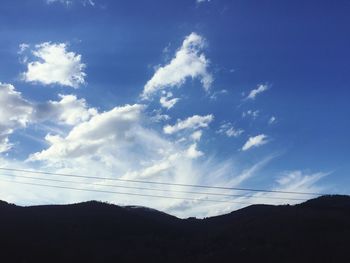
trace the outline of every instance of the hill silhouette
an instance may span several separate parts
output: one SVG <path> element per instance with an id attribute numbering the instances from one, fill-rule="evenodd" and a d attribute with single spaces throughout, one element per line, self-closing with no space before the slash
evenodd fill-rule
<path id="1" fill-rule="evenodd" d="M 216 262 L 350 262 L 350 196 L 324 196 L 293 206 L 253 205 L 224 215 L 203 219 L 182 219 L 151 209 L 140 207 L 123 207 L 94 201 L 68 205 L 57 205 L 22 207 L 0 201 L 0 236 L 1 262 L 48 262 L 52 263 L 63 262 Z"/>

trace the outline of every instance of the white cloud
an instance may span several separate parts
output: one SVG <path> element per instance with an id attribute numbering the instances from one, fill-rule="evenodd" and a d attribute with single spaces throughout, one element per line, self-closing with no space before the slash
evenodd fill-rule
<path id="1" fill-rule="evenodd" d="M 197 144 L 195 143 L 191 145 L 190 145 L 186 152 L 187 157 L 192 158 L 190 159 L 195 159 L 203 155 L 203 152 L 202 152 L 198 150 L 197 149 Z"/>
<path id="2" fill-rule="evenodd" d="M 47 4 L 58 3 L 64 4 L 68 6 L 68 5 L 72 4 L 72 0 L 46 0 L 46 2 Z"/>
<path id="3" fill-rule="evenodd" d="M 184 120 L 178 120 L 178 121 L 175 125 L 171 126 L 172 125 L 166 125 L 163 129 L 164 133 L 168 134 L 172 134 L 185 129 L 192 129 L 205 128 L 209 126 L 210 122 L 212 122 L 214 118 L 214 116 L 210 114 L 205 116 L 195 115 Z"/>
<path id="4" fill-rule="evenodd" d="M 17 91 L 13 85 L 0 83 L 0 153 L 8 151 L 12 148 L 13 144 L 9 140 L 9 136 L 16 130 L 25 128 L 29 125 L 38 123 L 47 122 L 58 124 L 75 125 L 81 122 L 89 120 L 93 116 L 97 114 L 97 110 L 93 108 L 88 108 L 85 99 L 79 99 L 74 95 L 58 95 L 62 99 L 59 101 L 50 101 L 42 103 L 33 103 L 24 99 L 21 93 Z"/>
<path id="5" fill-rule="evenodd" d="M 243 129 L 237 129 L 233 127 L 232 123 L 228 122 L 229 123 L 223 123 L 219 128 L 217 132 L 217 133 L 222 134 L 224 134 L 229 137 L 237 137 L 241 135 L 244 131 Z"/>
<path id="6" fill-rule="evenodd" d="M 211 94 L 209 98 L 213 100 L 215 100 L 219 97 L 218 96 L 225 94 L 226 94 L 229 92 L 225 89 L 221 89 L 223 90 L 216 91 Z"/>
<path id="7" fill-rule="evenodd" d="M 171 154 L 166 156 L 165 156 L 156 162 L 154 162 L 154 161 L 138 170 L 130 172 L 125 173 L 122 177 L 124 179 L 149 179 L 154 177 L 158 177 L 162 176 L 165 177 L 171 174 L 171 169 L 175 169 L 176 163 L 179 158 L 179 154 Z"/>
<path id="8" fill-rule="evenodd" d="M 88 5 L 95 6 L 95 2 L 92 0 L 85 0 L 81 3 L 83 3 L 83 5 Z"/>
<path id="9" fill-rule="evenodd" d="M 196 131 L 191 134 L 191 138 L 195 141 L 200 141 L 200 140 L 202 136 L 203 132 L 202 130 L 198 130 Z"/>
<path id="10" fill-rule="evenodd" d="M 200 164 L 201 168 L 200 172 L 204 172 L 207 176 L 201 179 L 201 184 L 216 186 L 224 186 L 237 187 L 244 182 L 257 175 L 262 168 L 277 156 L 269 156 L 257 162 L 251 166 L 241 170 L 237 171 L 236 165 L 239 165 L 231 160 L 226 160 L 226 161 L 217 163 L 209 158 L 202 160 Z M 198 217 L 204 217 L 228 213 L 239 208 L 246 206 L 251 203 L 257 203 L 258 200 L 252 198 L 251 200 L 245 198 L 237 197 L 238 198 L 226 199 L 238 203 L 229 203 L 225 204 L 215 203 L 202 203 L 199 201 L 184 201 L 175 203 L 174 206 L 167 207 L 168 211 L 172 212 L 182 217 L 185 217 L 192 213 Z M 231 176 L 224 176 L 224 174 L 229 175 Z M 213 198 L 212 196 L 207 198 Z"/>
<path id="11" fill-rule="evenodd" d="M 247 95 L 247 99 L 249 99 L 254 100 L 258 94 L 263 93 L 263 92 L 268 90 L 269 88 L 269 86 L 265 84 L 266 85 L 261 84 L 255 89 L 251 90 L 248 96 Z"/>
<path id="12" fill-rule="evenodd" d="M 213 80 L 212 76 L 208 71 L 209 61 L 202 52 L 205 45 L 204 38 L 195 33 L 192 33 L 186 37 L 180 49 L 176 53 L 174 58 L 166 65 L 158 68 L 151 79 L 145 84 L 142 96 L 145 100 L 157 92 L 164 89 L 183 85 L 187 78 L 199 78 L 205 90 L 209 90 Z"/>
<path id="13" fill-rule="evenodd" d="M 210 0 L 196 0 L 197 4 L 198 3 L 210 2 Z"/>
<path id="14" fill-rule="evenodd" d="M 8 151 L 14 146 L 9 142 L 9 138 L 7 136 L 9 135 L 8 131 L 7 133 L 1 134 L 0 135 L 0 153 L 3 153 Z"/>
<path id="15" fill-rule="evenodd" d="M 14 130 L 26 127 L 30 121 L 32 117 L 33 112 L 33 108 L 31 104 L 23 98 L 20 92 L 16 91 L 14 86 L 10 84 L 6 84 L 0 83 L 0 153 L 5 152 L 11 149 L 12 145 L 9 141 L 8 137 L 12 134 Z"/>
<path id="16" fill-rule="evenodd" d="M 263 145 L 267 143 L 268 143 L 267 136 L 263 134 L 252 137 L 251 136 L 243 146 L 242 149 L 244 151 L 251 149 L 253 147 L 258 147 Z"/>
<path id="17" fill-rule="evenodd" d="M 173 94 L 170 92 L 168 92 L 164 94 L 163 95 L 160 99 L 160 102 L 161 106 L 165 108 L 170 109 L 179 101 L 179 98 L 172 98 Z"/>
<path id="18" fill-rule="evenodd" d="M 218 179 L 230 174 L 232 179 L 232 167 L 228 165 L 219 165 L 214 167 L 212 163 L 202 164 L 197 164 L 196 159 L 205 154 L 198 150 L 196 142 L 188 146 L 186 142 L 178 143 L 164 138 L 156 130 L 145 127 L 147 115 L 144 114 L 145 106 L 136 104 L 117 107 L 107 112 L 99 113 L 88 120 L 73 127 L 66 136 L 54 135 L 47 135 L 48 149 L 32 154 L 28 161 L 57 172 L 64 173 L 75 173 L 114 178 L 133 179 L 150 179 L 162 182 L 193 184 L 199 183 L 206 176 L 214 176 Z M 167 211 L 169 207 L 182 201 L 176 200 L 140 198 L 135 199 L 121 194 L 118 198 L 118 203 L 146 205 Z M 68 196 L 64 196 L 63 200 L 99 199 L 116 201 L 115 196 L 101 196 L 91 193 L 84 195 L 77 193 L 72 193 Z M 181 194 L 171 190 L 180 190 L 175 186 L 169 186 L 168 189 L 158 188 L 165 196 L 191 198 L 191 195 L 185 193 Z M 123 192 L 151 194 L 152 192 L 128 189 Z M 196 205 L 203 205 L 203 209 L 209 213 L 206 208 L 206 202 Z M 94 186 L 94 189 L 105 189 L 107 188 Z M 184 216 L 191 211 L 184 212 Z M 102 180 L 95 180 L 100 183 Z"/>
<path id="19" fill-rule="evenodd" d="M 31 115 L 33 111 L 32 106 L 29 102 L 22 98 L 21 92 L 16 91 L 14 86 L 10 84 L 6 84 L 0 83 L 0 105 L 1 109 L 0 114 L 0 123 L 7 126 L 11 127 L 18 126 L 25 127 L 29 121 Z"/>
<path id="20" fill-rule="evenodd" d="M 293 192 L 314 193 L 318 193 L 323 191 L 324 189 L 317 185 L 320 180 L 330 173 L 319 172 L 315 173 L 310 173 L 298 170 L 294 171 L 288 171 L 283 173 L 276 181 L 276 186 L 270 189 L 276 191 Z M 264 203 L 272 202 L 270 198 L 278 197 L 277 198 L 283 197 L 287 199 L 289 204 L 301 203 L 301 201 L 295 199 L 304 199 L 313 198 L 315 195 L 297 195 L 289 193 L 282 194 L 283 196 L 279 193 L 257 193 L 252 200 L 255 200 L 255 202 Z M 275 199 L 274 202 L 276 204 L 285 204 L 287 200 L 280 199 L 282 200 Z"/>
<path id="21" fill-rule="evenodd" d="M 85 79 L 86 75 L 84 71 L 86 66 L 81 61 L 81 55 L 68 51 L 66 43 L 54 43 L 47 42 L 36 45 L 36 49 L 31 53 L 39 60 L 30 62 L 27 65 L 27 71 L 22 74 L 24 81 L 29 82 L 39 83 L 44 85 L 55 84 L 76 88 L 85 83 Z"/>
<path id="22" fill-rule="evenodd" d="M 237 137 L 243 133 L 245 131 L 241 129 L 239 129 L 237 130 L 232 127 L 227 130 L 225 132 L 228 137 Z"/>
<path id="23" fill-rule="evenodd" d="M 85 100 L 74 95 L 59 95 L 59 99 L 40 103 L 27 101 L 11 84 L 0 84 L 0 152 L 7 152 L 12 146 L 9 136 L 17 129 L 22 129 L 34 124 L 47 125 L 51 131 L 46 137 L 46 144 L 41 150 L 30 155 L 26 162 L 9 161 L 0 156 L 0 167 L 27 167 L 53 172 L 111 178 L 136 179 L 145 179 L 160 182 L 167 182 L 183 184 L 200 184 L 216 186 L 237 186 L 255 176 L 271 158 L 265 158 L 248 167 L 230 159 L 222 161 L 217 160 L 198 144 L 205 130 L 214 119 L 213 115 L 200 116 L 196 115 L 183 120 L 179 120 L 173 125 L 166 125 L 163 129 L 164 133 L 169 134 L 186 131 L 180 134 L 183 139 L 166 136 L 159 130 L 161 124 L 153 122 L 169 120 L 170 116 L 162 114 L 160 110 L 147 113 L 146 106 L 138 104 L 117 107 L 105 112 L 99 112 L 94 108 L 89 107 Z M 170 197 L 199 199 L 191 201 L 131 197 L 127 195 L 89 193 L 41 188 L 35 191 L 29 186 L 13 186 L 0 180 L 0 198 L 17 203 L 21 200 L 27 204 L 50 202 L 54 203 L 61 202 L 67 203 L 94 199 L 108 201 L 120 204 L 135 204 L 149 206 L 184 217 L 195 215 L 199 217 L 221 214 L 244 206 L 244 204 L 212 203 L 204 202 L 208 198 L 214 198 L 206 194 L 198 196 L 180 192 L 178 186 L 161 187 L 153 186 L 159 193 Z M 317 182 L 317 176 L 301 174 L 286 177 L 278 180 L 278 188 L 311 187 Z M 71 182 L 64 185 L 97 190 L 116 190 L 113 188 L 94 184 L 107 182 L 103 178 L 94 180 L 77 180 L 76 184 Z M 241 150 L 246 150 L 267 143 L 267 136 L 262 134 L 248 140 Z M 235 128 L 230 122 L 220 126 L 219 131 L 229 137 L 240 135 L 243 131 Z M 258 200 L 266 200 L 264 196 L 257 195 L 252 198 L 218 198 L 230 201 L 243 201 L 254 203 Z M 172 108 L 172 95 L 169 91 L 163 94 L 165 108 Z M 122 189 L 122 192 L 142 194 L 156 194 L 145 190 L 133 189 Z M 20 178 L 15 177 L 10 180 L 21 182 Z M 125 183 L 121 186 L 136 186 L 130 183 Z M 59 132 L 55 131 L 55 127 L 64 128 Z M 187 191 L 197 191 L 188 187 Z"/>
<path id="24" fill-rule="evenodd" d="M 273 116 L 269 119 L 268 123 L 271 124 L 272 124 L 276 122 L 276 118 L 277 117 Z"/>
<path id="25" fill-rule="evenodd" d="M 231 160 L 219 161 L 199 150 L 197 143 L 200 139 L 203 131 L 199 129 L 189 136 L 194 140 L 189 146 L 187 140 L 180 143 L 164 137 L 154 129 L 145 126 L 149 123 L 143 105 L 136 104 L 117 107 L 107 112 L 89 114 L 84 118 L 69 117 L 61 118 L 61 122 L 69 122 L 72 126 L 70 131 L 62 135 L 48 134 L 46 138 L 49 146 L 45 149 L 31 155 L 25 164 L 43 170 L 54 172 L 113 178 L 134 179 L 150 179 L 155 181 L 190 184 L 225 185 L 236 186 L 254 176 L 264 166 L 266 159 L 239 171 L 238 165 Z M 35 191 L 29 186 L 16 185 L 16 192 L 28 193 L 24 204 L 62 203 L 76 202 L 94 199 L 113 202 L 119 204 L 135 204 L 149 206 L 184 217 L 195 215 L 199 217 L 220 214 L 227 211 L 239 208 L 240 204 L 219 203 L 211 204 L 204 201 L 211 197 L 206 195 L 196 196 L 186 193 L 173 192 L 180 190 L 177 186 L 161 187 L 153 186 L 159 194 L 178 198 L 194 198 L 200 200 L 188 201 L 161 199 L 139 198 L 123 195 L 68 191 L 53 191 L 47 188 L 37 188 L 41 191 Z M 67 112 L 77 108 L 85 112 L 90 110 L 84 99 L 78 99 L 73 95 L 60 95 L 61 99 L 55 102 L 49 101 L 47 105 L 66 108 Z M 201 127 L 207 127 L 212 119 L 212 115 L 205 116 L 194 116 L 176 124 L 177 129 L 197 129 Z M 117 190 L 103 185 L 106 181 L 102 179 L 87 180 L 64 184 L 69 187 L 89 188 L 95 190 Z M 23 194 L 19 197 L 13 192 L 14 186 L 10 183 L 0 182 L 0 188 L 1 198 L 9 201 L 18 203 Z M 158 194 L 152 191 L 133 189 L 122 189 L 121 192 L 144 194 Z M 8 164 L 0 157 L 1 167 L 22 167 L 14 163 Z M 49 108 L 56 114 L 55 120 L 60 118 L 60 110 Z M 19 182 L 24 180 L 15 177 L 10 180 Z M 41 119 L 37 112 L 32 118 Z M 37 110 L 35 104 L 29 104 L 30 106 Z M 196 191 L 188 187 L 187 191 Z M 126 186 L 136 186 L 130 183 Z M 79 115 L 72 112 L 72 116 Z M 197 161 L 200 156 L 204 157 Z"/>
<path id="26" fill-rule="evenodd" d="M 28 48 L 29 50 L 30 45 L 25 43 L 21 43 L 19 46 L 19 49 L 17 53 L 18 54 L 20 55 L 20 59 L 19 60 L 21 64 L 26 64 L 28 60 L 28 56 L 23 54 L 25 53 Z"/>
<path id="27" fill-rule="evenodd" d="M 75 125 L 82 122 L 89 120 L 93 116 L 97 114 L 97 110 L 94 108 L 88 108 L 85 99 L 79 99 L 74 95 L 63 95 L 59 94 L 61 101 L 50 101 L 46 103 L 37 105 L 36 118 L 40 120 L 45 120 L 52 119 L 57 120 L 65 124 L 71 125 Z"/>
<path id="28" fill-rule="evenodd" d="M 47 4 L 60 3 L 65 5 L 68 6 L 72 5 L 74 2 L 79 2 L 85 6 L 88 5 L 95 6 L 95 2 L 92 0 L 46 0 L 46 2 Z"/>
<path id="29" fill-rule="evenodd" d="M 121 107 L 117 107 L 109 111 L 93 115 L 89 120 L 77 125 L 64 137 L 57 135 L 47 135 L 46 139 L 50 146 L 49 148 L 31 155 L 30 160 L 35 161 L 50 161 L 66 159 L 79 159 L 80 157 L 89 158 L 95 160 L 97 159 L 106 164 L 111 165 L 109 160 L 114 159 L 118 156 L 118 163 L 122 162 L 129 163 L 131 158 L 134 162 L 137 158 L 142 164 L 143 153 L 147 152 L 149 156 L 157 156 L 167 152 L 176 146 L 169 146 L 169 143 L 162 139 L 155 133 L 146 129 L 141 125 L 145 106 L 137 104 Z M 212 115 L 206 116 L 196 116 L 185 123 L 179 124 L 178 129 L 206 127 L 212 118 Z M 186 156 L 190 158 L 195 158 L 204 154 L 196 149 L 196 144 L 192 144 L 186 151 Z M 125 153 L 129 149 L 130 155 L 134 154 L 133 159 Z M 199 134 L 195 136 L 199 139 Z M 182 152 L 180 150 L 175 152 Z"/>
<path id="30" fill-rule="evenodd" d="M 104 152 L 104 148 L 123 147 L 119 142 L 124 142 L 129 140 L 133 140 L 134 133 L 140 132 L 134 124 L 139 122 L 140 114 L 144 106 L 136 104 L 134 105 L 127 105 L 123 107 L 116 107 L 110 111 L 95 115 L 89 120 L 75 126 L 65 138 L 63 138 L 58 135 L 47 135 L 46 140 L 52 145 L 47 149 L 42 151 L 31 156 L 31 160 L 38 160 L 70 158 L 77 158 L 80 156 L 99 156 L 102 150 L 104 153 L 101 158 L 106 159 L 113 153 L 108 151 Z M 130 130 L 132 126 L 135 130 Z"/>
<path id="31" fill-rule="evenodd" d="M 310 174 L 312 175 L 307 174 L 305 175 L 303 171 L 295 170 L 297 171 L 292 171 L 286 172 L 280 177 L 277 180 L 280 188 L 281 186 L 284 190 L 293 191 L 300 191 L 304 192 L 303 189 L 304 189 L 306 185 L 307 187 L 313 184 L 317 181 L 328 174 L 324 173 L 320 173 Z"/>
<path id="32" fill-rule="evenodd" d="M 323 192 L 324 188 L 319 186 L 319 181 L 330 173 L 317 172 L 319 173 L 308 173 L 301 171 L 288 171 L 275 181 L 275 186 L 269 190 L 275 191 L 292 192 L 315 193 Z M 248 196 L 235 199 L 235 201 L 240 202 L 245 202 L 259 204 L 274 204 L 276 205 L 295 204 L 303 202 L 303 200 L 309 199 L 314 197 L 314 195 L 298 195 L 290 193 L 284 193 L 282 194 L 278 192 L 275 193 L 271 192 L 259 192 Z M 232 210 L 232 206 L 228 206 L 227 212 L 231 212 L 229 211 Z"/>
<path id="33" fill-rule="evenodd" d="M 18 54 L 21 54 L 27 50 L 30 46 L 30 45 L 25 43 L 21 43 L 19 46 L 19 49 Z"/>
<path id="34" fill-rule="evenodd" d="M 247 111 L 242 113 L 242 117 L 244 118 L 249 116 L 254 119 L 256 119 L 259 115 L 260 111 L 259 113 L 259 110 L 254 110 L 256 111 L 250 110 Z"/>
<path id="35" fill-rule="evenodd" d="M 153 110 L 152 114 L 151 112 L 150 121 L 153 122 L 161 122 L 166 121 L 171 119 L 171 117 L 169 115 L 165 114 L 162 113 L 161 109 L 156 109 L 158 110 Z"/>

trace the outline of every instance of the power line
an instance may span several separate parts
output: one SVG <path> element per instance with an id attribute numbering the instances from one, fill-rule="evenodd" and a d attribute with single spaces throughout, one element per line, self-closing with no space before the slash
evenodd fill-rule
<path id="1" fill-rule="evenodd" d="M 24 182 L 12 181 L 8 180 L 0 179 L 0 181 L 11 183 L 27 185 L 46 187 L 62 189 L 75 190 L 79 191 L 94 192 L 102 193 L 115 194 L 125 195 L 138 196 L 146 197 L 159 198 L 182 200 L 206 202 L 230 203 L 246 205 L 253 205 L 253 203 L 238 202 L 234 201 L 225 200 L 207 199 L 208 198 L 202 199 L 196 198 L 176 197 L 160 195 L 141 194 L 133 193 L 120 192 L 105 190 L 99 190 L 93 189 L 79 188 L 62 186 L 34 183 Z"/>
<path id="2" fill-rule="evenodd" d="M 276 190 L 259 189 L 251 188 L 245 188 L 229 187 L 217 186 L 199 185 L 191 184 L 173 183 L 139 180 L 124 179 L 116 178 L 101 177 L 93 176 L 87 176 L 72 174 L 57 173 L 40 171 L 26 170 L 22 169 L 8 168 L 0 167 L 0 170 L 3 170 L 17 172 L 31 173 L 38 174 L 42 174 L 58 176 L 71 177 L 79 178 L 92 179 L 115 181 L 127 182 L 147 184 L 161 185 L 176 186 L 185 187 L 202 188 L 213 189 L 228 190 L 245 191 L 256 192 L 275 193 L 286 194 L 307 195 L 311 195 L 316 196 L 327 195 L 327 194 L 307 192 L 286 191 Z"/>
<path id="3" fill-rule="evenodd" d="M 275 197 L 273 196 L 258 196 L 239 194 L 227 194 L 217 193 L 205 192 L 189 191 L 185 191 L 169 189 L 161 189 L 142 187 L 127 186 L 106 184 L 94 183 L 81 182 L 62 180 L 45 178 L 41 178 L 29 176 L 24 176 L 9 174 L 0 174 L 0 175 L 19 178 L 30 179 L 44 181 L 52 182 L 67 183 L 79 184 L 92 185 L 107 187 L 120 188 L 140 190 L 145 190 L 162 192 L 169 191 L 167 192 L 180 193 L 190 194 L 205 195 L 209 195 L 227 197 L 239 197 L 254 198 L 271 199 L 288 200 L 305 201 L 308 199 L 296 198 Z"/>

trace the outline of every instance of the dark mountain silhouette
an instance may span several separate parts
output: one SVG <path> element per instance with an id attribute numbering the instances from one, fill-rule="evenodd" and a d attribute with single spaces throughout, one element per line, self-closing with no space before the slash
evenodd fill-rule
<path id="1" fill-rule="evenodd" d="M 37 263 L 76 262 L 280 262 L 350 262 L 350 196 L 324 196 L 295 206 L 254 205 L 228 214 L 204 219 L 180 219 L 155 210 L 139 207 L 122 207 L 94 201 L 69 205 L 60 205 L 21 207 L 0 201 L 0 262 L 33 262 Z"/>

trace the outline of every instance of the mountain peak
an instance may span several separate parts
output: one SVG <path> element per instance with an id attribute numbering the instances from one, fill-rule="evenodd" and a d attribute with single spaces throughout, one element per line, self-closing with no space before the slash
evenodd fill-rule
<path id="1" fill-rule="evenodd" d="M 350 208 L 350 196 L 344 195 L 325 195 L 312 199 L 311 199 L 299 205 L 300 206 L 304 207 L 317 208 Z"/>

